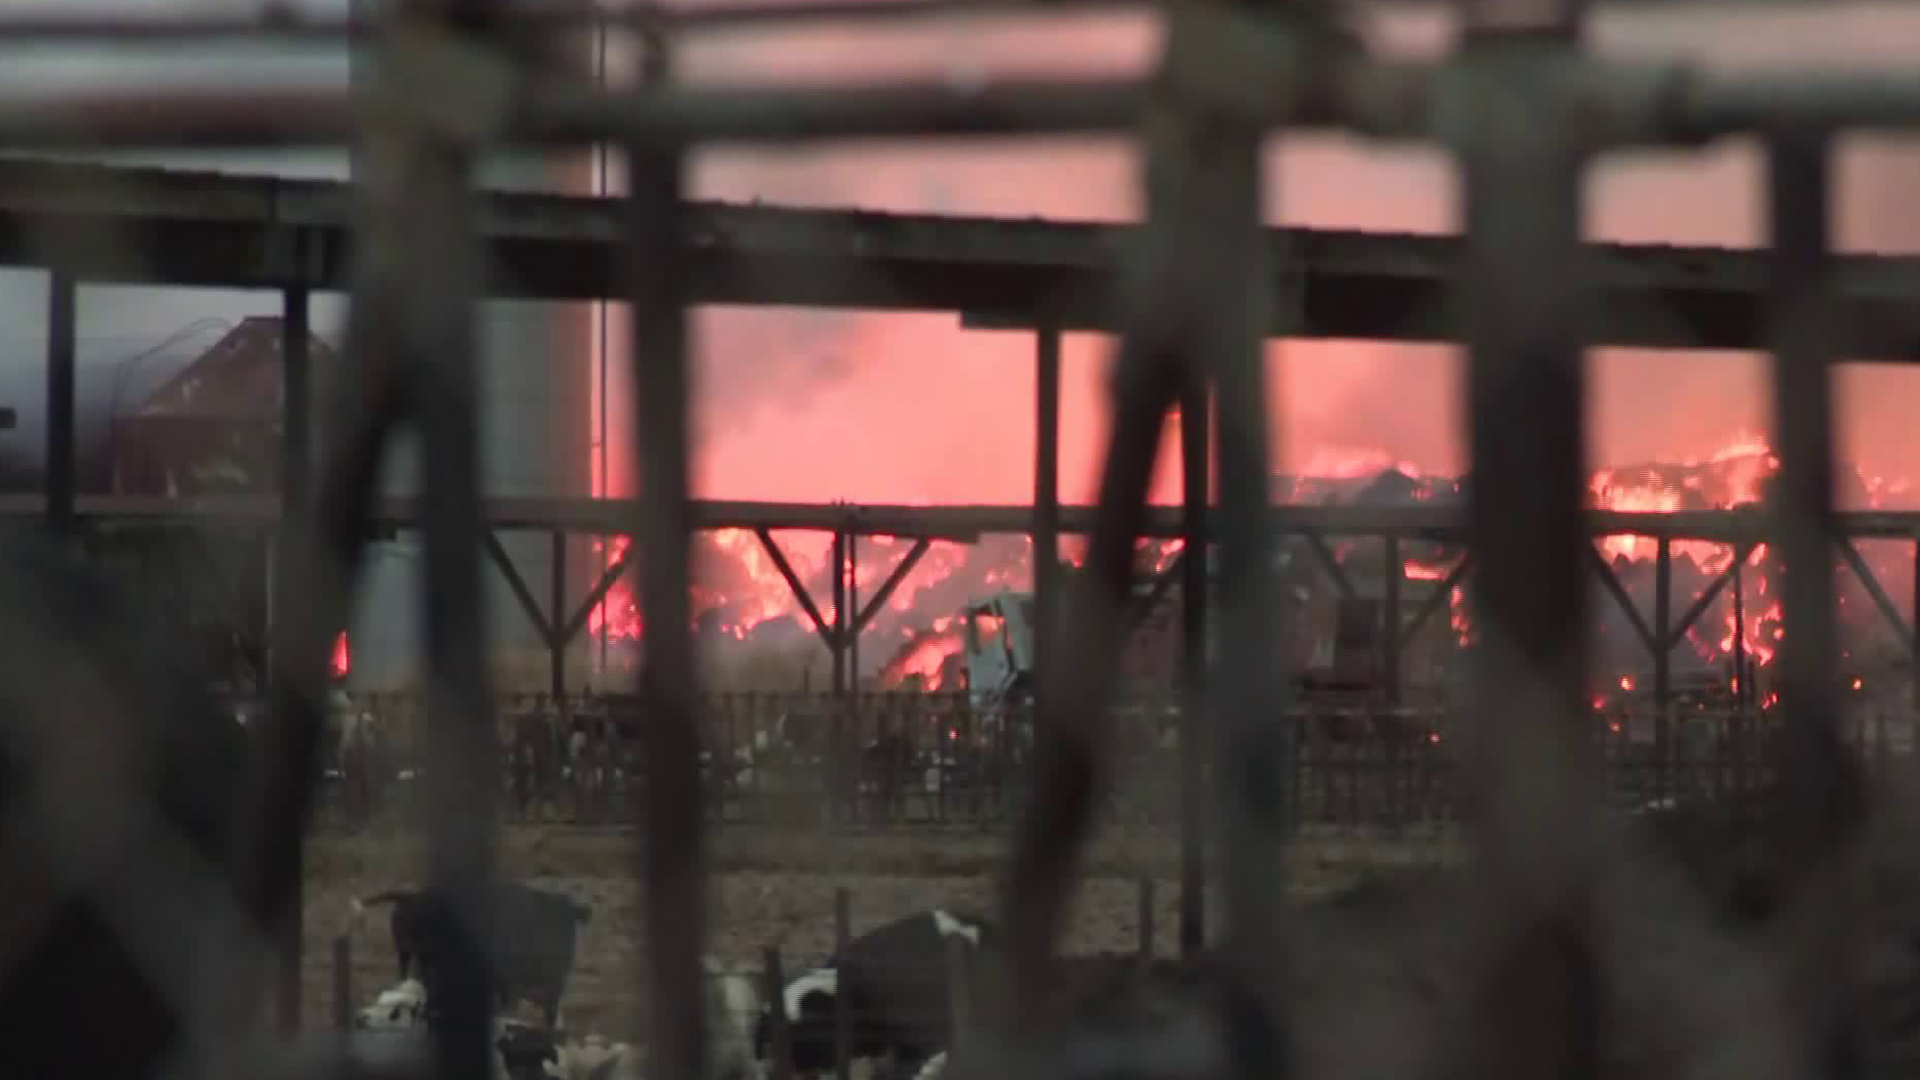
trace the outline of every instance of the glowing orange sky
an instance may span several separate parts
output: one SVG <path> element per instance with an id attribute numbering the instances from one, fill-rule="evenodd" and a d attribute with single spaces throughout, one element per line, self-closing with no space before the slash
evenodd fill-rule
<path id="1" fill-rule="evenodd" d="M 731 309 L 702 312 L 696 322 L 700 369 L 698 489 L 711 497 L 864 501 L 1025 501 L 1031 494 L 1033 368 L 1030 334 L 961 331 L 953 314 L 893 315 Z M 698 160 L 694 188 L 703 197 L 951 213 L 1112 220 L 1130 218 L 1136 206 L 1132 156 L 1123 143 L 1050 141 L 715 153 Z M 1271 346 L 1271 404 L 1280 421 L 1276 468 L 1296 467 L 1326 449 L 1378 449 L 1432 471 L 1461 468 L 1454 349 L 1351 342 L 1293 342 Z M 1049 33 L 1021 36 L 948 28 L 931 35 L 812 33 L 799 43 L 730 42 L 691 54 L 690 78 L 832 77 L 848 71 L 1057 70 L 1064 55 L 1084 69 L 1136 65 L 1152 43 L 1136 24 L 1080 21 Z M 1739 430 L 1765 430 L 1764 370 L 1753 356 L 1599 351 L 1591 362 L 1596 463 L 1704 454 Z M 1448 231 L 1455 227 L 1449 171 L 1439 154 L 1364 147 L 1350 140 L 1300 139 L 1274 149 L 1268 174 L 1269 221 L 1382 230 Z M 1760 171 L 1750 150 L 1728 145 L 1707 153 L 1607 163 L 1590 183 L 1589 234 L 1600 239 L 1749 246 L 1762 240 Z M 1767 63 L 1790 44 L 1801 58 L 1911 60 L 1920 43 L 1920 17 L 1861 6 L 1821 13 L 1821 24 L 1742 13 L 1737 22 L 1640 19 L 1599 25 L 1595 39 L 1613 50 L 1697 49 L 1706 41 L 1721 62 Z M 1920 227 L 1906 197 L 1920 173 L 1915 147 L 1857 142 L 1843 147 L 1836 233 L 1847 249 L 1920 250 Z M 1920 371 L 1860 366 L 1843 374 L 1844 453 L 1877 471 L 1920 474 L 1920 431 L 1907 404 L 1920 399 Z M 1065 498 L 1088 498 L 1104 441 L 1105 340 L 1084 335 L 1065 342 L 1062 471 Z M 1445 35 L 1439 23 L 1414 19 L 1387 26 L 1379 37 L 1402 48 L 1429 49 Z M 1165 460 L 1157 495 L 1176 497 L 1177 461 Z M 616 407 L 614 457 L 623 457 Z"/>

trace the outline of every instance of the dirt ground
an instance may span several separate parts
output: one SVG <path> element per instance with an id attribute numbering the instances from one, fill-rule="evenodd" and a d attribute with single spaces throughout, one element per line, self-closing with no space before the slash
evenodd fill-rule
<path id="1" fill-rule="evenodd" d="M 728 964 L 757 965 L 764 946 L 778 946 L 789 973 L 818 963 L 832 946 L 835 890 L 848 888 L 853 934 L 931 906 L 990 913 L 1003 845 L 998 837 L 923 829 L 837 834 L 729 826 L 714 836 L 715 897 L 711 950 Z M 581 930 L 577 960 L 563 1007 L 567 1028 L 630 1039 L 641 1007 L 636 936 L 640 915 L 633 836 L 625 830 L 522 826 L 507 829 L 500 852 L 503 877 L 566 892 L 595 911 Z M 356 1008 L 395 980 L 396 968 L 384 909 L 355 921 L 352 898 L 419 884 L 424 874 L 423 846 L 417 836 L 366 834 L 319 836 L 309 849 L 303 1007 L 309 1027 L 331 1023 L 335 997 L 334 941 L 344 935 L 349 944 L 350 996 Z M 1155 833 L 1108 834 L 1092 850 L 1065 949 L 1072 952 L 1135 950 L 1140 940 L 1141 879 L 1153 880 L 1154 944 L 1164 953 L 1177 945 L 1177 845 L 1171 834 Z M 1289 849 L 1289 880 L 1302 897 L 1345 886 L 1380 868 L 1449 859 L 1457 849 L 1455 837 L 1431 832 L 1391 836 L 1347 834 L 1307 835 Z"/>

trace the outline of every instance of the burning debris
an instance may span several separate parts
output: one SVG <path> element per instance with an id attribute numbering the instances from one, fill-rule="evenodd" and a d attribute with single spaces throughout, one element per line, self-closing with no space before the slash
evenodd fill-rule
<path id="1" fill-rule="evenodd" d="M 904 577 L 863 634 L 863 674 L 885 689 L 956 690 L 963 681 L 966 609 L 992 593 L 1031 590 L 1032 552 L 1027 538 L 998 536 L 972 546 L 936 541 Z M 1777 596 L 1778 560 L 1765 544 L 1746 552 L 1736 573 L 1731 545 L 1678 539 L 1671 544 L 1672 608 L 1676 618 L 1707 597 L 1701 616 L 1687 628 L 1672 662 L 1676 675 L 1712 670 L 1722 682 L 1768 667 L 1784 635 Z M 751 529 L 721 529 L 696 536 L 695 630 L 711 648 L 813 648 L 813 627 L 774 560 Z M 1625 465 L 1596 471 L 1588 488 L 1597 509 L 1660 513 L 1757 508 L 1779 463 L 1764 439 L 1743 434 L 1702 459 Z M 1276 501 L 1326 505 L 1434 505 L 1460 501 L 1467 479 L 1431 475 L 1380 453 L 1317 454 L 1299 474 L 1275 476 L 1272 488 Z M 1639 631 L 1612 596 L 1595 597 L 1597 669 L 1604 672 L 1597 697 L 1609 701 L 1647 692 L 1650 663 Z M 1402 544 L 1403 604 L 1422 589 L 1448 587 L 1449 646 L 1468 644 L 1473 634 L 1466 603 L 1472 577 L 1452 578 L 1464 553 L 1456 546 L 1409 541 Z M 1647 537 L 1605 536 L 1594 543 L 1645 623 L 1653 611 L 1658 543 Z M 782 531 L 772 535 L 828 625 L 834 624 L 830 535 Z M 912 545 L 910 540 L 885 536 L 861 538 L 851 608 L 863 608 Z M 590 615 L 590 631 L 612 641 L 636 642 L 643 633 L 633 593 L 624 579 Z M 1850 572 L 1839 573 L 1842 623 L 1861 644 L 1884 635 L 1872 597 Z M 1839 494 L 1842 504 L 1875 509 L 1910 497 L 1909 484 L 1845 470 Z M 1884 550 L 1887 541 L 1859 543 L 1861 554 L 1893 596 L 1912 592 L 1909 553 Z M 1331 554 L 1350 576 L 1385 564 L 1379 539 L 1353 536 L 1332 544 Z M 1175 540 L 1141 543 L 1137 569 L 1144 580 L 1168 571 L 1183 547 Z M 1297 586 L 1325 590 L 1330 583 L 1313 558 L 1292 559 Z M 1082 540 L 1062 538 L 1061 558 L 1076 567 L 1085 555 Z M 1869 659 L 1847 657 L 1855 677 L 1868 677 Z M 604 554 L 618 560 L 628 542 L 614 537 Z"/>

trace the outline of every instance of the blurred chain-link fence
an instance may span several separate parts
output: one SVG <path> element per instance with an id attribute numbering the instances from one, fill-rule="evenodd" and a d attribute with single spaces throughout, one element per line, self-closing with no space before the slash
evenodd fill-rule
<path id="1" fill-rule="evenodd" d="M 9 496 L 0 704 L 0 1076 L 403 1072 L 354 1039 L 312 1045 L 268 1039 L 264 1001 L 299 1028 L 308 924 L 301 884 L 310 860 L 379 857 L 305 847 L 318 820 L 373 817 L 398 784 L 427 838 L 425 892 L 354 898 L 355 913 L 389 907 L 403 975 L 415 948 L 423 996 L 381 995 L 361 1028 L 424 1016 L 441 1073 L 642 1071 L 669 1078 L 863 1068 L 1017 1076 L 1894 1076 L 1920 1062 L 1920 892 L 1899 776 L 1913 760 L 1911 710 L 1843 707 L 1834 566 L 1846 561 L 1897 625 L 1851 537 L 1920 538 L 1920 518 L 1836 510 L 1833 366 L 1842 359 L 1913 360 L 1920 333 L 1912 260 L 1835 255 L 1828 220 L 1839 135 L 1920 125 L 1920 83 L 1901 69 L 1742 72 L 1588 51 L 1574 0 L 1468 0 L 1450 50 L 1426 60 L 1375 50 L 1334 3 L 1141 3 L 1158 35 L 1146 76 L 710 84 L 679 79 L 681 50 L 704 35 L 866 19 L 1057 19 L 1087 3 L 799 3 L 620 10 L 482 0 L 398 0 L 358 14 L 0 10 L 0 46 L 356 38 L 366 62 L 351 92 L 188 85 L 0 89 L 0 258 L 49 271 L 44 496 Z M 688 308 L 704 302 L 939 311 L 1038 332 L 1036 499 L 1032 508 L 811 508 L 692 499 Z M 74 428 L 79 283 L 271 288 L 282 295 L 275 493 L 190 493 L 134 446 L 112 474 L 161 476 L 164 494 L 84 496 Z M 690 154 L 745 142 L 1121 133 L 1137 145 L 1145 223 L 1127 230 L 701 204 L 686 199 Z M 1264 341 L 1290 335 L 1464 342 L 1470 472 L 1456 507 L 1275 509 Z M 989 852 L 992 920 L 928 909 L 857 936 L 844 898 L 820 968 L 786 973 L 777 949 L 747 970 L 713 960 L 715 822 L 1008 826 L 1008 850 Z M 1592 515 L 1583 350 L 1595 345 L 1769 349 L 1778 473 L 1764 506 L 1728 515 Z M 474 306 L 484 296 L 625 303 L 638 499 L 489 498 L 482 484 Z M 861 602 L 845 549 L 861 534 L 952 541 L 1010 529 L 1054 553 L 1064 531 L 1089 538 L 1080 570 L 1035 561 L 1032 678 L 1005 702 L 857 695 L 857 639 L 894 585 Z M 561 1027 L 541 956 L 558 919 L 563 983 L 586 907 L 499 882 L 503 818 L 635 826 L 595 859 L 623 867 L 647 1014 L 644 1059 L 493 1021 L 499 997 L 532 996 Z M 76 539 L 96 521 L 182 520 L 271 536 L 253 665 L 265 709 L 236 723 L 180 610 L 140 608 Z M 1422 238 L 1265 229 L 1262 145 L 1303 130 L 1439 144 L 1458 166 L 1462 234 Z M 1593 165 L 1632 149 L 1692 150 L 1742 137 L 1764 148 L 1770 248 L 1746 253 L 1583 245 L 1582 184 Z M 703 692 L 690 596 L 694 529 L 754 530 L 834 655 L 833 694 L 744 701 Z M 1387 687 L 1343 714 L 1296 708 L 1277 658 L 1294 627 L 1274 563 L 1277 535 L 1384 537 Z M 1741 690 L 1727 712 L 1674 711 L 1668 657 L 1697 615 L 1669 611 L 1671 544 L 1696 538 L 1732 545 L 1734 569 L 1763 543 L 1777 562 L 1783 636 L 1763 704 Z M 404 755 L 359 719 L 330 720 L 329 664 L 382 529 L 420 531 L 424 677 L 404 706 Z M 644 650 L 633 694 L 569 700 L 560 655 L 627 561 L 575 611 L 557 582 L 543 614 L 493 530 L 581 533 L 631 537 Z M 1141 887 L 1138 958 L 1058 956 L 1097 829 L 1127 822 L 1171 832 L 1181 959 L 1155 956 L 1158 898 Z M 1654 710 L 1596 711 L 1589 671 L 1595 534 L 1655 536 L 1662 569 L 1654 624 L 1626 609 L 1654 657 Z M 1141 536 L 1186 542 L 1179 706 L 1131 713 L 1116 695 Z M 1468 843 L 1453 869 L 1374 880 L 1303 903 L 1288 887 L 1317 828 L 1460 823 Z M 1095 508 L 1059 504 L 1059 333 L 1116 330 L 1110 435 Z M 45 153 L 349 146 L 351 185 L 53 161 Z M 483 554 L 501 564 L 554 660 L 549 699 L 501 711 L 480 597 Z M 486 193 L 475 179 L 485 153 L 600 143 L 616 147 L 625 192 L 608 198 Z M 1471 626 L 1464 694 L 1433 708 L 1401 701 L 1402 651 L 1456 587 Z M 768 530 L 835 531 L 831 612 L 812 603 Z M 1407 625 L 1404 547 L 1427 543 L 1470 547 L 1472 576 L 1455 566 Z M 308 369 L 314 293 L 351 291 L 346 337 L 323 396 Z M 1146 505 L 1164 421 L 1181 412 L 1188 500 L 1177 514 Z M 583 70 L 576 38 L 594 27 L 622 35 L 635 78 L 617 88 Z M 423 494 L 387 496 L 380 470 L 404 434 L 419 438 Z"/>

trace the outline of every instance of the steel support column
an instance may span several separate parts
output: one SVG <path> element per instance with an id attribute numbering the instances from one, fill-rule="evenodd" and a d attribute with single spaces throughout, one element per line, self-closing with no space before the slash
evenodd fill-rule
<path id="1" fill-rule="evenodd" d="M 832 650 L 837 630 L 838 615 L 834 624 L 829 624 L 809 591 L 801 580 L 782 550 L 766 528 L 755 528 L 755 533 L 763 549 L 772 561 L 824 643 Z"/>
<path id="2" fill-rule="evenodd" d="M 852 634 L 856 640 L 874 620 L 910 572 L 930 548 L 932 542 L 923 539 L 917 541 L 863 606 L 859 605 L 856 597 L 852 604 L 858 608 L 852 628 Z"/>
<path id="3" fill-rule="evenodd" d="M 1183 525 L 1182 575 L 1183 627 L 1182 672 L 1183 705 L 1180 729 L 1180 877 L 1179 938 L 1182 955 L 1195 953 L 1204 946 L 1206 811 L 1207 804 L 1203 765 L 1206 748 L 1206 700 L 1209 581 L 1208 506 L 1211 496 L 1211 386 L 1197 371 L 1186 381 L 1181 406 Z"/>
<path id="4" fill-rule="evenodd" d="M 311 488 L 312 430 L 310 351 L 311 339 L 310 292 L 303 287 L 290 287 L 282 293 L 282 431 L 281 488 L 284 501 L 297 504 L 307 500 Z"/>
<path id="5" fill-rule="evenodd" d="M 1390 535 L 1383 538 L 1383 588 L 1381 648 L 1381 662 L 1384 692 L 1388 704 L 1396 707 L 1401 704 L 1403 679 L 1401 649 L 1401 623 L 1402 591 L 1405 569 L 1398 537 Z"/>
<path id="6" fill-rule="evenodd" d="M 1034 695 L 1044 694 L 1045 673 L 1051 669 L 1045 654 L 1049 647 L 1051 619 L 1059 598 L 1059 451 L 1061 334 L 1057 329 L 1043 325 L 1036 334 L 1036 390 L 1034 508 L 1031 537 L 1035 596 L 1034 659 Z"/>
<path id="7" fill-rule="evenodd" d="M 1653 639 L 1656 645 L 1653 658 L 1654 670 L 1655 743 L 1664 766 L 1670 746 L 1671 662 L 1672 643 L 1670 630 L 1671 614 L 1672 568 L 1671 542 L 1667 536 L 1657 538 Z"/>
<path id="8" fill-rule="evenodd" d="M 859 643 L 859 619 L 860 605 L 858 576 L 859 534 L 849 532 L 846 539 L 847 560 L 845 570 L 847 580 L 846 591 L 848 614 L 845 624 L 844 644 L 848 657 L 848 691 L 857 705 L 858 689 L 860 680 Z"/>
<path id="9" fill-rule="evenodd" d="M 565 652 L 570 641 L 559 634 L 558 626 L 562 613 L 566 610 L 567 578 L 566 566 L 567 538 L 563 531 L 555 530 L 551 533 L 551 564 L 549 610 L 549 624 L 544 635 L 548 645 L 550 669 L 550 693 L 557 707 L 566 692 Z"/>
<path id="10" fill-rule="evenodd" d="M 1316 530 L 1308 529 L 1301 532 L 1302 537 L 1343 599 L 1348 600 L 1358 599 L 1359 594 L 1346 574 L 1335 552 L 1322 533 Z"/>
<path id="11" fill-rule="evenodd" d="M 828 641 L 832 665 L 832 690 L 835 697 L 843 697 L 847 690 L 846 655 L 847 633 L 850 622 L 848 617 L 846 588 L 847 582 L 848 534 L 844 531 L 836 531 L 833 538 L 831 552 L 832 575 L 831 600 L 833 607 L 833 618 L 831 634 Z"/>
<path id="12" fill-rule="evenodd" d="M 1401 632 L 1399 648 L 1404 653 L 1421 630 L 1441 609 L 1450 607 L 1452 592 L 1457 588 L 1471 570 L 1472 556 L 1470 552 L 1463 556 L 1428 595 Z"/>
<path id="13" fill-rule="evenodd" d="M 276 700 L 279 690 L 271 684 L 280 678 L 281 664 L 272 644 L 280 640 L 275 623 L 291 583 L 285 578 L 291 561 L 277 555 L 291 549 L 290 530 L 304 527 L 311 490 L 312 446 L 310 347 L 310 294 L 305 288 L 291 287 L 282 292 L 281 490 L 283 506 L 279 534 L 269 539 L 269 614 L 266 638 L 268 645 L 268 700 Z M 301 1023 L 304 932 L 304 902 L 299 890 L 294 891 L 281 927 L 275 928 L 280 955 L 277 973 L 278 1026 L 285 1033 L 297 1032 Z"/>
<path id="14" fill-rule="evenodd" d="M 1739 582 L 1739 567 L 1753 549 L 1753 544 L 1744 541 L 1733 546 L 1733 558 L 1729 565 L 1694 601 L 1670 628 L 1666 639 L 1668 651 L 1682 643 L 1687 633 L 1703 616 L 1722 591 L 1731 583 L 1737 587 Z"/>
<path id="15" fill-rule="evenodd" d="M 1735 670 L 1740 681 L 1736 698 L 1737 705 L 1751 704 L 1755 699 L 1753 692 L 1745 643 L 1745 624 L 1743 559 L 1736 559 L 1730 570 L 1732 586 L 1732 599 L 1734 623 L 1734 648 Z"/>
<path id="16" fill-rule="evenodd" d="M 1478 787 L 1473 823 L 1484 873 L 1472 931 L 1477 948 L 1461 1021 L 1468 1032 L 1441 1071 L 1446 1077 L 1547 1076 L 1575 1080 L 1597 1076 L 1602 1053 L 1601 978 L 1589 921 L 1601 776 L 1587 697 L 1590 592 L 1581 563 L 1592 542 L 1583 521 L 1587 421 L 1584 352 L 1589 340 L 1594 288 L 1580 238 L 1586 133 L 1565 93 L 1566 66 L 1578 52 L 1579 4 L 1563 0 L 1517 6 L 1497 0 L 1464 0 L 1457 91 L 1448 111 L 1461 119 L 1453 139 L 1461 172 L 1465 234 L 1457 277 L 1462 327 L 1471 346 L 1466 380 L 1472 479 L 1467 496 L 1470 536 L 1480 566 L 1472 596 L 1478 643 L 1471 656 L 1477 720 L 1472 762 Z"/>
<path id="17" fill-rule="evenodd" d="M 76 436 L 77 292 L 75 277 L 56 268 L 49 276 L 47 367 L 45 384 L 46 412 L 45 457 L 46 517 L 49 530 L 57 536 L 66 537 L 74 530 L 78 480 Z"/>
<path id="18" fill-rule="evenodd" d="M 645 920 L 652 1071 L 665 1077 L 704 1077 L 708 1068 L 708 1022 L 705 994 L 685 992 L 702 984 L 710 900 L 697 701 L 700 685 L 691 629 L 691 473 L 689 300 L 684 255 L 687 146 L 637 140 L 626 145 L 628 184 L 625 268 L 630 284 L 637 467 L 642 495 L 633 536 L 642 553 L 642 601 L 647 637 L 640 688 L 649 715 L 643 748 L 649 755 L 644 846 L 635 851 L 645 883 Z M 669 43 L 657 37 L 645 44 L 640 96 L 670 80 Z"/>
<path id="19" fill-rule="evenodd" d="M 1810 1049 L 1806 1071 L 1825 1076 L 1846 1075 L 1840 1062 L 1858 1058 L 1855 1024 L 1839 1004 L 1851 982 L 1848 937 L 1852 929 L 1845 860 L 1833 856 L 1856 834 L 1863 805 L 1836 713 L 1837 656 L 1833 545 L 1840 535 L 1834 515 L 1833 452 L 1831 209 L 1833 147 L 1825 135 L 1781 130 L 1767 144 L 1771 239 L 1769 297 L 1773 423 L 1779 467 L 1769 504 L 1784 576 L 1780 599 L 1783 623 L 1791 627 L 1778 659 L 1779 728 L 1771 828 L 1779 874 L 1795 884 L 1796 932 L 1781 948 L 1782 978 L 1794 991 L 1788 1004 Z"/>

